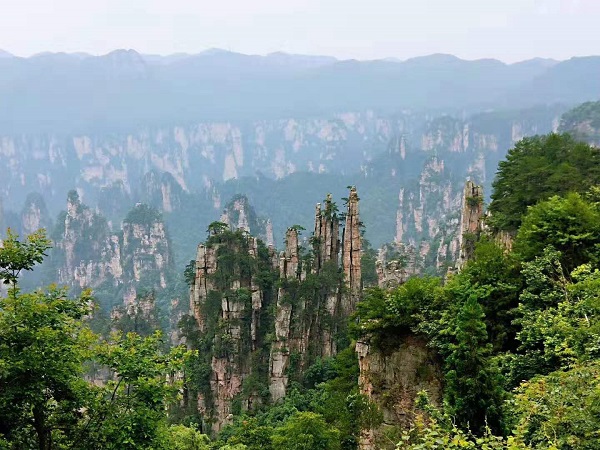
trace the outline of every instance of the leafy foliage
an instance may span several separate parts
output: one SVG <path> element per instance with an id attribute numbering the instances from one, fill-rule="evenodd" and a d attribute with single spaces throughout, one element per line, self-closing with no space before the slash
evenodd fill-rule
<path id="1" fill-rule="evenodd" d="M 566 134 L 552 134 L 545 136 L 538 136 L 524 139 L 516 143 L 514 148 L 510 149 L 505 160 L 499 163 L 498 171 L 494 182 L 489 209 L 492 214 L 489 223 L 496 229 L 515 232 L 521 224 L 521 220 L 528 207 L 555 195 L 564 195 L 570 192 L 585 192 L 595 185 L 600 184 L 600 150 L 582 142 L 578 142 Z"/>
<path id="2" fill-rule="evenodd" d="M 111 340 L 101 340 L 89 328 L 87 319 L 92 312 L 93 302 L 89 291 L 74 299 L 69 298 L 66 290 L 53 287 L 24 294 L 19 291 L 17 284 L 18 270 L 14 275 L 14 290 L 8 298 L 0 298 L 0 420 L 0 433 L 11 448 L 67 449 L 112 448 L 117 449 L 164 448 L 161 439 L 167 423 L 165 412 L 167 404 L 176 399 L 179 392 L 178 383 L 170 377 L 181 370 L 189 352 L 181 346 L 164 353 L 160 332 L 144 338 L 134 333 L 113 336 Z M 45 245 L 42 231 L 29 238 L 25 245 L 12 236 L 9 249 L 17 249 L 14 253 L 4 253 L 6 267 L 30 267 L 40 259 Z M 85 368 L 91 365 L 104 366 L 114 377 L 114 381 L 98 385 L 91 384 L 83 377 Z"/>
<path id="3" fill-rule="evenodd" d="M 124 223 L 144 225 L 149 225 L 153 224 L 157 222 L 162 222 L 162 216 L 159 211 L 146 204 L 137 204 L 133 209 L 129 211 L 125 219 L 124 218 Z"/>
<path id="4" fill-rule="evenodd" d="M 448 414 L 454 417 L 458 426 L 464 429 L 470 428 L 478 433 L 484 431 L 487 424 L 491 424 L 495 430 L 499 430 L 501 425 L 501 406 L 503 398 L 503 394 L 499 372 L 490 363 L 492 345 L 488 342 L 483 310 L 474 295 L 470 295 L 459 311 L 449 331 L 453 338 L 444 351 L 448 354 L 445 364 L 445 400 Z"/>
<path id="5" fill-rule="evenodd" d="M 517 437 L 536 449 L 597 449 L 600 441 L 600 363 L 596 361 L 588 363 L 576 365 L 566 370 L 554 372 L 546 376 L 535 378 L 522 384 L 510 405 Z"/>
<path id="6" fill-rule="evenodd" d="M 589 203 L 577 193 L 571 193 L 564 197 L 554 196 L 529 208 L 516 237 L 514 249 L 524 261 L 529 261 L 541 254 L 546 247 L 550 245 L 561 252 L 561 262 L 567 271 L 571 271 L 576 267 L 589 261 L 600 262 L 600 209 Z"/>
<path id="7" fill-rule="evenodd" d="M 82 296 L 73 300 L 67 297 L 66 290 L 52 287 L 48 290 L 25 294 L 16 293 L 6 298 L 0 298 L 0 418 L 0 431 L 15 447 L 36 447 L 42 449 L 50 448 L 51 442 L 71 442 L 75 437 L 75 431 L 80 418 L 78 410 L 86 405 L 87 384 L 83 378 L 83 362 L 89 355 L 87 350 L 94 337 L 82 324 L 83 317 L 90 312 L 90 292 L 84 292 Z"/>
<path id="8" fill-rule="evenodd" d="M 8 229 L 6 234 L 6 238 L 0 245 L 0 279 L 6 284 L 15 284 L 20 274 L 23 270 L 28 271 L 33 269 L 34 265 L 42 262 L 46 252 L 51 246 L 50 242 L 46 237 L 45 231 L 42 229 L 26 237 L 26 241 L 19 241 L 19 236 Z"/>
<path id="9" fill-rule="evenodd" d="M 310 412 L 299 412 L 294 415 L 283 425 L 275 429 L 272 438 L 272 446 L 273 450 L 340 450 L 339 437 L 339 431 L 329 427 L 322 417 L 317 414 Z"/>

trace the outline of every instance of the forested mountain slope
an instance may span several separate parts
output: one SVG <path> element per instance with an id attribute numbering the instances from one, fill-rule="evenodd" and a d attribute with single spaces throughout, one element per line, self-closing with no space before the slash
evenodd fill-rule
<path id="1" fill-rule="evenodd" d="M 115 334 L 98 329 L 89 291 L 74 299 L 57 287 L 26 293 L 20 290 L 20 274 L 41 261 L 50 244 L 42 232 L 20 239 L 10 232 L 0 249 L 0 277 L 8 283 L 8 291 L 0 297 L 0 445 L 10 448 L 109 448 L 278 450 L 316 448 L 337 450 L 482 448 L 532 450 L 597 448 L 598 436 L 600 305 L 600 151 L 564 133 L 520 139 L 500 162 L 491 194 L 490 217 L 484 214 L 482 191 L 469 181 L 461 205 L 463 262 L 443 277 L 414 276 L 395 287 L 368 287 L 367 276 L 373 269 L 361 230 L 360 209 L 365 202 L 353 186 L 339 209 L 330 195 L 314 210 L 314 232 L 306 242 L 301 241 L 302 226 L 294 225 L 287 230 L 285 250 L 280 254 L 243 230 L 232 230 L 217 220 L 208 227 L 209 235 L 184 273 L 191 297 L 188 312 L 179 323 L 187 349 L 161 337 L 150 302 L 138 301 L 108 321 Z M 158 261 L 156 253 L 146 252 L 161 226 L 158 212 L 140 204 L 123 223 L 123 246 L 131 239 L 138 247 L 123 268 L 133 268 L 133 276 Z M 65 238 L 81 238 L 74 231 L 90 226 L 103 234 L 106 223 L 71 193 L 66 214 L 56 223 Z M 247 202 L 238 196 L 223 216 L 233 224 L 247 223 L 260 229 L 258 217 L 246 210 Z M 64 238 L 58 252 L 71 247 Z M 84 252 L 88 247 L 75 244 L 72 248 Z"/>

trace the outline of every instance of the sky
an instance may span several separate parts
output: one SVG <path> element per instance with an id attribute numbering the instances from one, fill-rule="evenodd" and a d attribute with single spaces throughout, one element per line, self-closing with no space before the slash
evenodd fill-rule
<path id="1" fill-rule="evenodd" d="M 563 59 L 600 53 L 600 0 L 0 0 L 0 48 L 20 56 L 26 56 L 45 51 L 85 52 L 100 55 L 119 48 L 133 48 L 141 53 L 168 54 L 179 52 L 196 53 L 214 47 L 249 54 L 265 54 L 276 51 L 292 53 L 330 55 L 345 59 L 407 58 L 435 53 L 450 53 L 465 59 L 492 58 L 513 62 L 536 57 Z"/>

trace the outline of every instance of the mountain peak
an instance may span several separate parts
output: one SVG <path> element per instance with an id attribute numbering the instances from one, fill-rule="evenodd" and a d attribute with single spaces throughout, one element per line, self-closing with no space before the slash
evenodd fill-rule
<path id="1" fill-rule="evenodd" d="M 199 53 L 199 55 L 205 56 L 209 56 L 225 54 L 232 53 L 230 51 L 218 48 L 213 47 L 205 50 Z"/>

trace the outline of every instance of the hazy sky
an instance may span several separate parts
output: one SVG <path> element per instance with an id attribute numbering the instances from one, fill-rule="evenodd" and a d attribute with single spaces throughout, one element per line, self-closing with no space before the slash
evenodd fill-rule
<path id="1" fill-rule="evenodd" d="M 145 53 L 197 52 L 213 47 L 248 53 L 263 54 L 279 50 L 296 53 L 333 55 L 342 58 L 372 59 L 386 57 L 404 58 L 433 53 L 452 53 L 467 59 L 493 57 L 507 61 L 516 61 L 536 56 L 562 59 L 579 55 L 600 54 L 600 0 L 209 0 L 0 0 L 0 48 L 22 56 L 44 51 L 82 51 L 100 55 L 116 48 L 132 48 Z"/>

